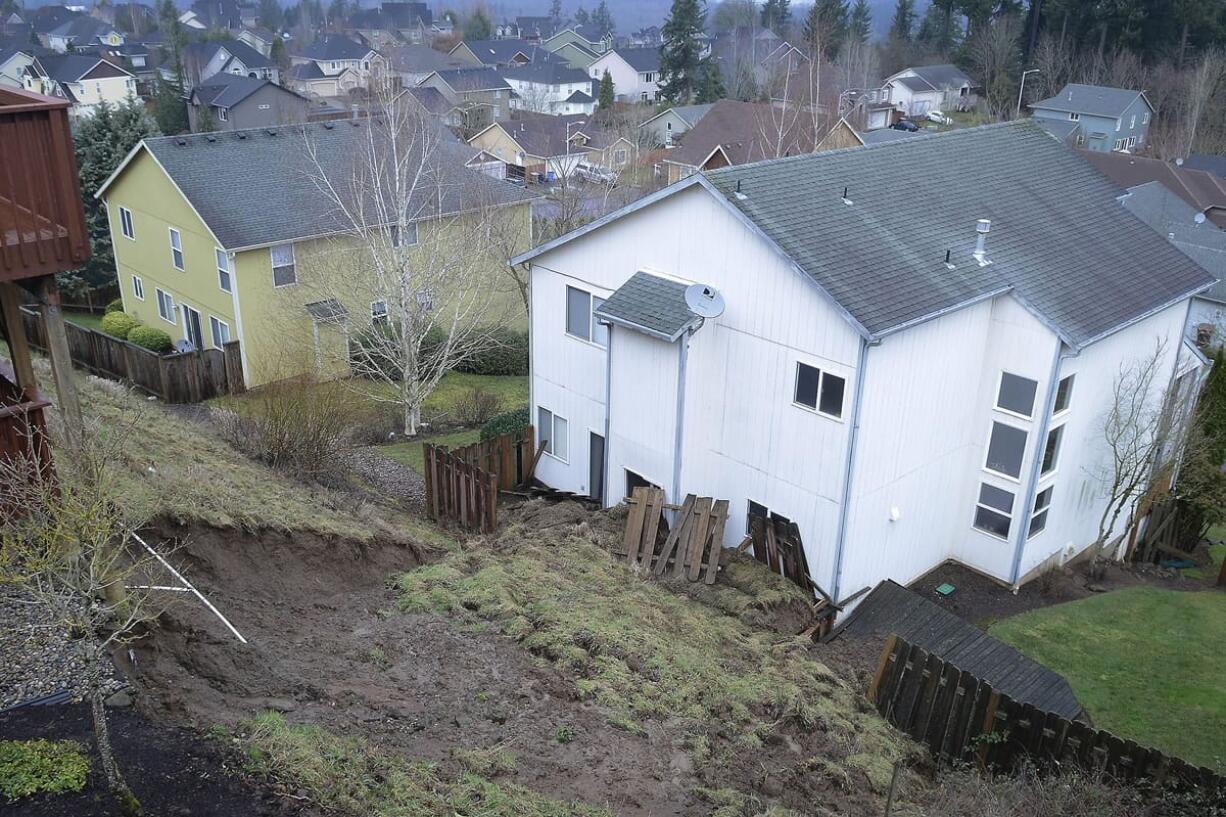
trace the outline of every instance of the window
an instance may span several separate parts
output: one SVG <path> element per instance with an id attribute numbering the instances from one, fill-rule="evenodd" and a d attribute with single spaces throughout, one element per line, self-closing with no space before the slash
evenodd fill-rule
<path id="1" fill-rule="evenodd" d="M 1080 114 L 1076 112 L 1069 112 L 1069 121 L 1079 121 Z"/>
<path id="2" fill-rule="evenodd" d="M 180 232 L 173 228 L 169 228 L 169 235 L 173 266 L 180 271 L 184 270 L 184 258 L 182 249 L 181 236 Z"/>
<path id="3" fill-rule="evenodd" d="M 222 122 L 228 121 L 228 109 L 223 107 L 218 107 L 218 120 Z"/>
<path id="4" fill-rule="evenodd" d="M 228 324 L 210 315 L 210 327 L 213 346 L 218 349 L 222 349 L 225 343 L 229 342 L 230 338 L 230 332 Z"/>
<path id="5" fill-rule="evenodd" d="M 660 488 L 641 475 L 629 469 L 625 469 L 625 474 L 626 490 L 625 497 L 630 498 L 636 488 L 642 487 L 647 488 Z"/>
<path id="6" fill-rule="evenodd" d="M 1058 414 L 1068 409 L 1071 402 L 1074 375 L 1069 375 L 1060 380 L 1058 386 L 1053 408 L 1053 413 Z"/>
<path id="7" fill-rule="evenodd" d="M 655 74 L 652 72 L 646 72 L 644 75 L 644 82 L 651 83 L 655 81 Z"/>
<path id="8" fill-rule="evenodd" d="M 410 246 L 415 246 L 418 242 L 418 227 L 417 223 L 411 223 L 405 227 L 402 237 L 401 228 L 397 225 L 390 226 L 391 242 L 393 247 Z"/>
<path id="9" fill-rule="evenodd" d="M 614 156 L 614 162 L 618 165 L 623 165 L 627 162 L 628 155 L 626 149 L 620 149 L 615 151 Z"/>
<path id="10" fill-rule="evenodd" d="M 296 271 L 294 250 L 292 244 L 283 244 L 270 247 L 270 256 L 273 275 L 274 288 L 296 284 Z"/>
<path id="11" fill-rule="evenodd" d="M 380 325 L 388 323 L 388 308 L 386 300 L 381 300 L 372 301 L 370 308 L 372 324 Z"/>
<path id="12" fill-rule="evenodd" d="M 119 209 L 122 236 L 134 240 L 134 226 L 132 212 L 128 209 L 121 206 Z"/>
<path id="13" fill-rule="evenodd" d="M 1148 124 L 1150 119 L 1150 115 L 1147 111 L 1142 116 L 1142 124 Z"/>
<path id="14" fill-rule="evenodd" d="M 1051 503 L 1053 488 L 1049 486 L 1037 494 L 1027 534 L 1028 538 L 1033 536 L 1045 529 L 1048 512 Z"/>
<path id="15" fill-rule="evenodd" d="M 172 324 L 177 324 L 175 308 L 173 299 L 171 295 L 158 288 L 156 292 L 159 316 L 164 320 Z"/>
<path id="16" fill-rule="evenodd" d="M 1125 143 L 1125 139 L 1116 139 L 1113 144 L 1113 150 L 1120 151 L 1124 149 Z"/>
<path id="17" fill-rule="evenodd" d="M 592 341 L 593 316 L 592 297 L 587 291 L 568 286 L 566 290 L 566 333 L 586 341 Z"/>
<path id="18" fill-rule="evenodd" d="M 1118 132 L 1122 129 L 1122 118 L 1117 118 L 1116 127 L 1115 129 L 1117 133 Z"/>
<path id="19" fill-rule="evenodd" d="M 1027 431 L 998 422 L 993 423 L 985 467 L 989 470 L 1014 478 L 1019 478 L 1027 437 Z"/>
<path id="20" fill-rule="evenodd" d="M 834 418 L 841 418 L 842 414 L 845 389 L 845 379 L 803 363 L 798 362 L 794 394 L 794 403 L 800 406 Z"/>
<path id="21" fill-rule="evenodd" d="M 225 251 L 219 249 L 215 249 L 215 254 L 218 273 L 218 278 L 220 289 L 226 292 L 232 292 L 232 275 L 230 265 L 230 260 Z"/>
<path id="22" fill-rule="evenodd" d="M 608 343 L 608 326 L 600 322 L 595 313 L 604 304 L 605 299 L 596 296 L 592 296 L 591 339 L 593 343 L 602 347 L 607 347 Z"/>
<path id="23" fill-rule="evenodd" d="M 432 310 L 434 305 L 433 294 L 431 290 L 421 290 L 416 295 L 416 300 L 419 307 L 424 311 L 428 311 Z"/>
<path id="24" fill-rule="evenodd" d="M 1135 129 L 1136 125 L 1136 116 L 1135 114 L 1130 117 L 1130 129 Z"/>
<path id="25" fill-rule="evenodd" d="M 1003 371 L 998 392 L 997 408 L 1006 411 L 1028 418 L 1032 416 L 1035 397 L 1038 385 L 1036 381 Z"/>
<path id="26" fill-rule="evenodd" d="M 132 275 L 132 286 L 134 297 L 142 301 L 145 299 L 143 287 L 143 282 L 141 278 L 135 275 Z"/>
<path id="27" fill-rule="evenodd" d="M 1051 429 L 1048 433 L 1044 449 L 1041 470 L 1041 474 L 1044 475 L 1051 473 L 1057 467 L 1064 425 Z"/>
<path id="28" fill-rule="evenodd" d="M 543 407 L 538 407 L 538 433 L 545 442 L 545 452 L 564 462 L 568 461 L 568 423 L 566 419 L 551 412 Z"/>
<path id="29" fill-rule="evenodd" d="M 974 521 L 974 527 L 998 537 L 1007 539 L 1011 525 L 1011 516 L 1014 499 L 1014 494 L 986 483 L 981 483 Z"/>

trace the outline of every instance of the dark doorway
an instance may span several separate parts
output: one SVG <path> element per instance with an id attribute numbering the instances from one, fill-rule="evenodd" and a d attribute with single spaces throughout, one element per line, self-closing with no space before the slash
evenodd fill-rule
<path id="1" fill-rule="evenodd" d="M 605 441 L 603 436 L 591 432 L 589 438 L 589 497 L 603 502 L 604 491 L 605 457 Z"/>

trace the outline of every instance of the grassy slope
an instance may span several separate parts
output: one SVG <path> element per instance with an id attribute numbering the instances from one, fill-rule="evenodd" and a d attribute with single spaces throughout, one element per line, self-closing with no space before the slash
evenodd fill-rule
<path id="1" fill-rule="evenodd" d="M 101 326 L 102 314 L 97 313 L 65 311 L 64 316 L 66 320 L 84 328 L 101 331 Z"/>
<path id="2" fill-rule="evenodd" d="M 1189 761 L 1226 771 L 1226 694 L 1222 694 L 1226 668 L 1226 594 L 1215 592 L 1181 592 L 1138 586 L 1022 614 L 992 626 L 991 633 L 1066 676 L 1098 727 L 1175 754 Z"/>
<path id="3" fill-rule="evenodd" d="M 480 430 L 473 429 L 454 433 L 424 437 L 411 441 L 397 443 L 383 447 L 382 452 L 418 472 L 423 474 L 424 468 L 423 444 L 428 443 L 447 446 L 448 448 L 465 446 L 480 441 Z"/>

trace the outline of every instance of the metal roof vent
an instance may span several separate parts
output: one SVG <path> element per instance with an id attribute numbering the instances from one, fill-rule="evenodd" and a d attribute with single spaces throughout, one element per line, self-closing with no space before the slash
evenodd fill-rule
<path id="1" fill-rule="evenodd" d="M 179 146 L 186 146 L 187 142 L 186 139 L 180 138 L 176 140 L 176 144 Z"/>
<path id="2" fill-rule="evenodd" d="M 334 128 L 334 124 L 331 122 L 324 122 L 323 125 L 324 129 L 328 130 L 332 130 Z"/>
<path id="3" fill-rule="evenodd" d="M 238 139 L 243 140 L 247 139 L 247 134 L 241 131 L 237 133 L 237 135 Z"/>
<path id="4" fill-rule="evenodd" d="M 212 143 L 216 142 L 216 138 L 214 135 L 210 134 L 206 136 L 206 140 L 210 143 Z"/>
<path id="5" fill-rule="evenodd" d="M 944 265 L 947 269 L 952 270 L 956 269 L 956 266 L 952 263 L 951 258 L 951 250 L 947 249 L 945 254 Z"/>
<path id="6" fill-rule="evenodd" d="M 276 137 L 277 133 L 275 130 L 270 128 L 265 131 L 267 135 Z"/>
<path id="7" fill-rule="evenodd" d="M 749 197 L 742 190 L 742 179 L 737 180 L 736 188 L 734 193 L 735 197 L 739 200 L 745 200 Z"/>
<path id="8" fill-rule="evenodd" d="M 991 228 L 991 221 L 988 219 L 978 219 L 976 226 L 976 234 L 977 232 L 976 247 L 972 255 L 981 266 L 986 266 L 992 262 L 986 258 L 986 238 Z"/>
<path id="9" fill-rule="evenodd" d="M 849 188 L 845 186 L 842 197 L 842 201 L 844 204 L 849 206 L 853 205 L 853 201 L 848 198 Z"/>

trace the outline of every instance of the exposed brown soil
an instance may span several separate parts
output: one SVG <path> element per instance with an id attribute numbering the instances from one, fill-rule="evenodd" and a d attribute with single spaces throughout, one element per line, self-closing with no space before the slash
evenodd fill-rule
<path id="1" fill-rule="evenodd" d="M 453 749 L 502 745 L 518 757 L 513 780 L 550 796 L 610 806 L 619 815 L 691 814 L 687 793 L 695 786 L 683 745 L 663 727 L 652 728 L 645 739 L 611 727 L 598 707 L 576 700 L 574 684 L 509 640 L 492 634 L 460 631 L 451 621 L 435 615 L 380 615 L 394 604 L 385 578 L 420 564 L 425 555 L 394 545 L 357 546 L 306 535 L 256 534 L 165 526 L 156 531 L 161 539 L 182 542 L 178 557 L 188 576 L 251 643 L 242 646 L 203 606 L 185 601 L 166 615 L 162 627 L 134 648 L 135 666 L 122 655 L 119 662 L 142 691 L 137 703 L 147 713 L 205 727 L 216 724 L 231 726 L 263 709 L 283 710 L 292 722 L 316 723 L 339 733 L 358 734 L 417 758 L 434 759 L 451 768 Z M 555 739 L 563 725 L 582 738 L 567 744 Z"/>

